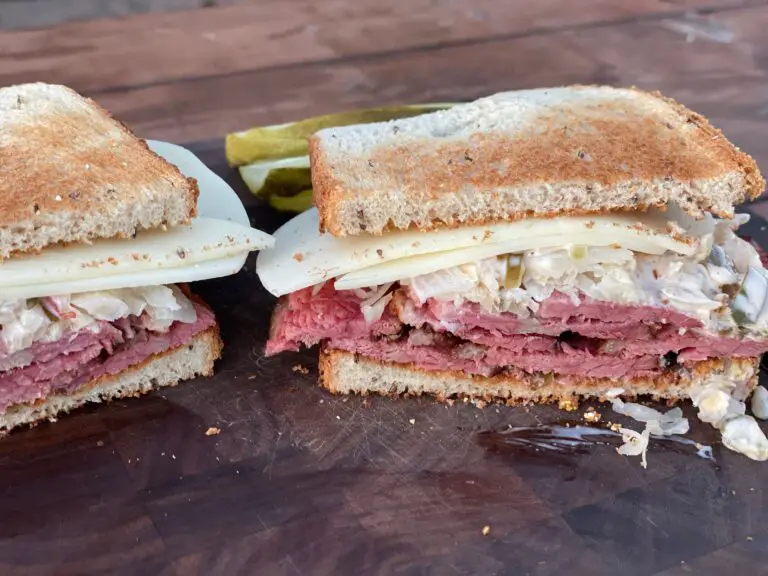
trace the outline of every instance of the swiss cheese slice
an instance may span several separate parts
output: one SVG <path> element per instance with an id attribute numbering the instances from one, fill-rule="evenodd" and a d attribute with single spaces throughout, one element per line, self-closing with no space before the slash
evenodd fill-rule
<path id="1" fill-rule="evenodd" d="M 616 245 L 644 253 L 659 254 L 668 250 L 686 256 L 694 254 L 697 246 L 696 240 L 670 235 L 668 222 L 662 213 L 650 213 L 521 220 L 488 225 L 459 227 L 426 232 L 418 231 L 391 232 L 386 234 L 337 237 L 319 232 L 319 217 L 315 208 L 294 217 L 275 233 L 275 250 L 260 252 L 257 262 L 257 272 L 265 288 L 273 294 L 279 296 L 336 278 L 337 288 L 371 286 L 386 277 L 393 281 L 481 258 L 509 252 L 520 252 L 535 248 L 554 247 L 576 244 L 595 246 Z"/>
<path id="2" fill-rule="evenodd" d="M 197 218 L 188 226 L 175 227 L 166 231 L 144 231 L 129 239 L 98 240 L 93 243 L 50 248 L 38 254 L 8 260 L 0 263 L 0 300 L 23 297 L 27 298 L 66 293 L 190 281 L 213 277 L 231 269 L 236 272 L 242 264 L 240 260 L 228 262 L 232 257 L 255 250 L 271 247 L 275 242 L 271 236 L 258 230 L 223 220 L 207 218 Z M 208 274 L 207 265 L 212 262 L 219 265 Z"/>
<path id="3" fill-rule="evenodd" d="M 250 251 L 271 247 L 275 242 L 273 237 L 250 227 L 248 216 L 238 196 L 226 182 L 208 168 L 189 150 L 173 144 L 149 140 L 148 144 L 151 149 L 177 167 L 185 176 L 197 179 L 200 192 L 197 207 L 199 216 L 189 226 L 175 227 L 165 231 L 142 232 L 132 239 L 99 240 L 89 245 L 47 248 L 40 254 L 14 258 L 0 262 L 0 301 L 76 293 L 80 292 L 197 281 L 235 274 L 242 268 Z"/>

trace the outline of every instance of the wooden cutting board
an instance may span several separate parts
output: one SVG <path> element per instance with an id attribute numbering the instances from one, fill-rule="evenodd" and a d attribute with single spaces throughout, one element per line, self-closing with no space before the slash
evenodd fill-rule
<path id="1" fill-rule="evenodd" d="M 632 423 L 613 414 L 608 406 L 588 402 L 572 413 L 549 407 L 477 406 L 470 402 L 439 403 L 427 398 L 410 399 L 333 397 L 317 386 L 316 350 L 267 359 L 262 355 L 274 299 L 260 287 L 252 259 L 238 276 L 195 285 L 218 314 L 226 347 L 216 375 L 148 396 L 79 411 L 55 424 L 13 434 L 0 444 L 0 573 L 25 567 L 28 573 L 233 574 L 717 574 L 738 569 L 758 574 L 768 553 L 767 466 L 723 449 L 713 428 L 698 423 L 689 405 L 684 408 L 693 425 L 688 438 L 712 447 L 713 461 L 697 456 L 695 446 L 653 441 L 645 471 L 638 460 L 615 453 L 616 438 L 596 438 L 557 451 L 546 430 L 547 425 L 582 425 L 585 408 L 594 406 L 605 421 Z M 283 218 L 252 200 L 211 150 L 202 155 L 240 189 L 255 226 L 272 231 Z M 526 427 L 525 431 L 510 435 L 508 427 Z M 759 235 L 762 219 L 749 230 Z"/>
<path id="2" fill-rule="evenodd" d="M 615 452 L 611 437 L 555 452 L 541 427 L 582 422 L 583 411 L 593 405 L 605 420 L 617 421 L 607 406 L 588 403 L 570 414 L 551 407 L 525 408 L 413 399 L 332 397 L 316 386 L 316 351 L 265 359 L 262 353 L 274 299 L 259 286 L 252 260 L 237 277 L 201 283 L 196 288 L 217 311 L 226 345 L 216 376 L 144 397 L 79 411 L 56 423 L 14 433 L 0 444 L 0 574 L 326 575 L 411 574 L 617 575 L 758 574 L 768 573 L 768 467 L 722 449 L 712 428 L 695 422 L 688 437 L 712 448 L 715 462 L 697 456 L 695 446 L 653 442 L 646 469 Z M 283 218 L 253 201 L 224 163 L 221 137 L 229 131 L 355 108 L 404 103 L 470 99 L 502 90 L 574 83 L 608 83 L 658 89 L 704 114 L 763 165 L 768 166 L 767 128 L 768 4 L 763 0 L 508 1 L 398 0 L 142 0 L 0 1 L 0 26 L 37 27 L 71 19 L 54 27 L 0 31 L 0 84 L 61 81 L 91 96 L 144 137 L 194 144 L 202 159 L 238 187 L 256 227 L 274 231 Z M 99 8 L 101 17 L 158 9 L 123 19 L 75 21 Z M 537 428 L 539 432 L 501 433 L 511 427 Z M 756 222 L 750 232 L 762 240 L 764 222 Z M 165 14 L 164 9 L 218 6 Z M 768 202 L 755 209 L 768 217 Z"/>

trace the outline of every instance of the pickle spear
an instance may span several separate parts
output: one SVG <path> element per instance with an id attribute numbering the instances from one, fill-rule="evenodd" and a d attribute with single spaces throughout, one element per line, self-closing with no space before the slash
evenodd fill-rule
<path id="1" fill-rule="evenodd" d="M 247 131 L 229 134 L 226 139 L 226 155 L 229 165 L 238 167 L 241 176 L 252 194 L 265 200 L 278 211 L 301 212 L 311 207 L 312 186 L 308 150 L 308 136 L 323 128 L 401 119 L 449 108 L 454 104 L 446 103 L 368 109 L 326 115 L 286 124 L 253 128 Z"/>
<path id="2" fill-rule="evenodd" d="M 228 163 L 232 166 L 240 166 L 262 160 L 279 159 L 307 155 L 307 138 L 315 132 L 324 128 L 385 121 L 411 117 L 443 109 L 450 108 L 453 104 L 426 104 L 351 111 L 315 117 L 291 123 L 262 127 L 256 127 L 246 131 L 227 134 L 225 148 Z"/>

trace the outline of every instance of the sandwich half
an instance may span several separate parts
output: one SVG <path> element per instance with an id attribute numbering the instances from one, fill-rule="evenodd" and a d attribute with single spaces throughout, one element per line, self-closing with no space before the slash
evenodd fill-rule
<path id="1" fill-rule="evenodd" d="M 0 433 L 21 425 L 52 419 L 83 404 L 139 394 L 197 376 L 210 375 L 223 347 L 212 310 L 182 282 L 200 278 L 200 271 L 234 256 L 269 244 L 267 235 L 233 223 L 197 218 L 198 182 L 185 176 L 92 101 L 61 85 L 29 84 L 0 89 L 0 152 L 3 176 L 0 180 Z"/>
<path id="2" fill-rule="evenodd" d="M 747 216 L 734 214 L 734 205 L 762 194 L 765 183 L 755 163 L 699 115 L 658 94 L 607 87 L 566 87 L 505 93 L 411 119 L 322 130 L 309 140 L 315 208 L 297 217 L 276 233 L 276 250 L 260 253 L 257 270 L 264 286 L 280 298 L 272 322 L 267 355 L 321 344 L 320 379 L 324 387 L 337 393 L 430 394 L 443 398 L 462 396 L 516 402 L 576 401 L 581 397 L 647 396 L 672 400 L 692 397 L 697 405 L 715 398 L 724 412 L 747 398 L 757 382 L 759 356 L 768 349 L 768 275 L 754 247 L 735 233 Z"/>

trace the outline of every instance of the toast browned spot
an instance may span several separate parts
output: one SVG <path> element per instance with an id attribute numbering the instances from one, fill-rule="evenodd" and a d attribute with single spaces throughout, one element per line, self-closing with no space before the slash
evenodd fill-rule
<path id="1" fill-rule="evenodd" d="M 657 93 L 600 86 L 575 86 L 501 93 L 447 110 L 412 118 L 382 123 L 323 129 L 310 138 L 309 149 L 312 168 L 313 198 L 319 211 L 322 230 L 340 236 L 414 228 L 429 230 L 437 227 L 487 223 L 525 218 L 646 210 L 676 201 L 686 213 L 699 217 L 705 212 L 724 217 L 732 216 L 734 205 L 761 195 L 766 185 L 754 161 L 730 142 L 702 116 Z"/>

